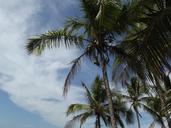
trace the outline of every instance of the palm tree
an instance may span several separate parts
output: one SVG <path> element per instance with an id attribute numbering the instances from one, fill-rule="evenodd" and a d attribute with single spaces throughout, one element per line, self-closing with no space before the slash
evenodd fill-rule
<path id="1" fill-rule="evenodd" d="M 64 96 L 68 91 L 71 80 L 76 72 L 77 72 L 79 67 L 80 67 L 81 61 L 84 57 L 88 57 L 92 62 L 101 68 L 105 88 L 108 99 L 109 105 L 109 109 L 111 117 L 111 124 L 112 128 L 116 127 L 115 126 L 114 108 L 112 102 L 112 98 L 111 91 L 109 85 L 107 67 L 110 61 L 110 56 L 111 52 L 110 51 L 122 54 L 122 51 L 116 46 L 115 39 L 116 33 L 120 33 L 127 27 L 121 23 L 123 13 L 125 13 L 121 0 L 80 0 L 81 8 L 83 12 L 83 17 L 79 18 L 69 18 L 66 23 L 63 29 L 48 32 L 32 38 L 29 41 L 26 47 L 29 53 L 36 53 L 40 54 L 46 47 L 50 48 L 55 47 L 60 47 L 60 45 L 64 45 L 68 48 L 75 46 L 81 49 L 83 52 L 79 57 L 72 61 L 72 65 L 70 70 L 66 78 L 64 86 Z"/>
<path id="2" fill-rule="evenodd" d="M 154 110 L 160 115 L 161 119 L 163 118 L 166 119 L 167 123 L 169 128 L 171 128 L 171 122 L 170 118 L 171 114 L 170 113 L 171 107 L 170 102 L 171 104 L 171 83 L 169 75 L 170 74 L 166 75 L 163 77 L 163 81 L 159 83 L 161 84 L 160 87 L 161 88 L 155 88 L 156 93 L 155 96 L 156 97 L 151 97 L 151 100 L 150 98 L 148 102 L 148 106 L 149 106 Z M 158 104 L 161 104 L 159 107 Z M 157 108 L 156 106 L 157 104 Z"/>
<path id="3" fill-rule="evenodd" d="M 120 97 L 116 92 L 113 96 L 113 101 L 114 111 L 114 115 L 116 119 L 116 127 L 117 128 L 117 126 L 120 126 L 121 128 L 125 128 L 125 126 L 123 120 L 129 125 L 129 124 L 133 124 L 134 122 L 134 114 L 132 110 L 127 107 L 127 102 L 122 99 L 124 98 Z"/>
<path id="4" fill-rule="evenodd" d="M 162 94 L 164 99 L 161 99 L 160 95 L 159 95 L 157 90 L 156 92 L 156 88 L 155 85 L 145 85 L 140 82 L 138 78 L 134 77 L 131 80 L 130 84 L 126 82 L 127 88 L 128 88 L 127 90 L 128 94 L 127 95 L 123 94 L 121 94 L 123 97 L 131 103 L 130 108 L 131 106 L 134 110 L 136 114 L 138 124 L 138 128 L 140 128 L 140 119 L 139 119 L 141 116 L 138 110 L 142 107 L 144 110 L 154 118 L 154 120 L 153 125 L 155 121 L 156 122 L 158 123 L 163 127 L 161 128 L 166 128 L 165 123 L 164 123 L 166 118 L 168 125 L 169 128 L 170 128 L 170 110 L 169 112 L 171 97 L 170 99 L 171 93 L 170 85 L 170 80 L 169 78 L 165 76 L 165 83 L 161 86 L 160 91 Z M 163 101 L 165 102 L 162 102 Z"/>
<path id="5" fill-rule="evenodd" d="M 106 96 L 105 89 L 103 87 L 103 81 L 97 76 L 92 84 L 92 87 L 90 91 L 83 82 L 82 84 L 86 91 L 86 97 L 87 103 L 85 104 L 76 103 L 78 104 L 72 104 L 68 107 L 67 114 L 68 116 L 72 114 L 79 113 L 79 114 L 75 116 L 66 124 L 66 128 L 70 127 L 75 123 L 73 122 L 79 121 L 80 123 L 80 127 L 84 124 L 87 119 L 91 117 L 95 117 L 96 121 L 95 122 L 95 128 L 100 128 L 101 126 L 101 118 L 106 126 L 109 124 L 109 116 L 107 108 L 104 107 L 104 104 L 106 100 Z"/>
<path id="6" fill-rule="evenodd" d="M 108 104 L 106 104 L 106 95 L 105 90 L 103 84 L 105 83 L 98 77 L 100 76 L 97 76 L 92 84 L 91 89 L 91 90 L 88 89 L 84 83 L 82 83 L 82 84 L 86 91 L 86 95 L 87 103 L 85 104 L 76 103 L 78 104 L 72 104 L 68 107 L 67 114 L 68 116 L 72 114 L 74 114 L 73 118 L 66 124 L 65 128 L 66 128 L 70 127 L 74 125 L 76 121 L 79 121 L 80 123 L 80 127 L 84 124 L 87 119 L 91 117 L 95 117 L 95 128 L 100 128 L 101 126 L 101 120 L 103 121 L 106 126 L 108 126 L 110 123 L 110 117 L 108 108 Z M 113 98 L 114 112 L 115 112 L 114 114 L 116 118 L 116 127 L 118 124 L 121 128 L 125 128 L 122 117 L 123 118 L 125 119 L 127 123 L 133 123 L 133 115 L 132 111 L 127 109 L 126 103 L 121 100 L 121 96 L 120 98 L 115 96 L 114 100 Z M 75 115 L 76 114 L 78 115 Z"/>
<path id="7" fill-rule="evenodd" d="M 171 128 L 171 112 L 170 114 L 171 108 L 171 85 L 170 76 L 169 78 L 170 73 L 169 73 L 165 76 L 164 77 L 164 90 L 163 88 L 165 98 L 165 102 L 163 111 L 166 115 L 168 126 L 170 128 Z"/>
<path id="8" fill-rule="evenodd" d="M 168 70 L 170 71 L 170 64 L 168 61 L 169 57 L 170 59 L 171 33 L 171 23 L 170 25 L 171 17 L 171 4 L 170 0 L 130 0 L 128 3 L 129 6 L 126 6 L 126 11 L 128 12 L 128 16 L 130 20 L 127 21 L 128 23 L 131 22 L 131 24 L 130 28 L 126 34 L 126 35 L 120 46 L 127 54 L 127 56 L 131 56 L 131 57 L 124 58 L 119 56 L 115 58 L 118 65 L 122 66 L 122 70 L 127 72 L 131 70 L 131 71 L 135 71 L 139 76 L 142 79 L 146 79 L 155 82 L 156 79 L 161 79 L 164 73 Z M 133 61 L 129 58 L 134 58 L 134 61 Z"/>
<path id="9" fill-rule="evenodd" d="M 162 128 L 166 128 L 164 121 L 163 117 L 164 118 L 166 118 L 166 116 L 162 109 L 163 109 L 162 104 L 161 106 L 161 101 L 159 96 L 154 96 L 156 97 L 150 97 L 146 100 L 148 108 L 150 108 L 149 112 L 147 109 L 147 113 L 148 111 L 152 116 L 154 119 L 154 124 L 156 122 L 161 125 Z M 155 111 L 155 115 L 154 113 Z"/>
<path id="10" fill-rule="evenodd" d="M 154 118 L 153 125 L 156 122 L 161 125 L 162 128 L 166 128 L 165 123 L 167 120 L 168 127 L 171 128 L 170 113 L 171 107 L 170 102 L 171 104 L 171 84 L 170 80 L 169 75 L 163 77 L 163 81 L 160 81 L 160 85 L 158 86 L 154 85 L 150 85 L 150 93 L 149 97 L 145 98 L 146 99 L 142 101 L 145 102 L 145 106 L 143 106 L 146 111 Z"/>
<path id="11" fill-rule="evenodd" d="M 147 95 L 149 90 L 148 90 L 147 86 L 143 85 L 142 84 L 138 79 L 139 78 L 134 77 L 132 78 L 130 83 L 125 82 L 125 83 L 127 86 L 127 94 L 121 94 L 126 100 L 126 101 L 130 103 L 130 109 L 134 108 L 132 109 L 135 111 L 136 117 L 137 118 L 138 128 L 139 128 L 141 127 L 140 123 L 140 119 L 141 115 L 139 112 L 139 108 L 144 107 L 144 108 L 149 110 L 150 109 L 149 107 L 145 105 L 145 101 L 148 99 L 148 95 Z"/>
<path id="12" fill-rule="evenodd" d="M 126 9 L 128 13 L 129 21 L 132 23 L 124 39 L 120 44 L 120 46 L 129 57 L 124 57 L 120 56 L 120 55 L 116 57 L 115 66 L 113 75 L 121 77 L 123 81 L 127 80 L 131 76 L 136 74 L 144 81 L 150 82 L 149 81 L 153 83 L 159 96 L 161 104 L 162 108 L 165 106 L 166 99 L 165 90 L 163 93 L 161 85 L 161 80 L 163 83 L 163 77 L 167 72 L 171 70 L 169 61 L 170 57 L 171 35 L 171 23 L 170 25 L 171 17 L 171 0 L 131 0 L 130 5 Z M 151 101 L 155 101 L 153 98 Z M 115 71 L 118 70 L 118 72 Z M 170 113 L 169 116 L 170 118 Z"/>

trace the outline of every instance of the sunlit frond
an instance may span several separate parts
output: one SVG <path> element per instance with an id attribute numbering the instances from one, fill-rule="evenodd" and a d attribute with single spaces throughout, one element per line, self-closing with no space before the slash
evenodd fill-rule
<path id="1" fill-rule="evenodd" d="M 88 117 L 92 115 L 92 112 L 87 112 L 83 113 L 73 117 L 71 120 L 66 123 L 65 128 L 74 128 L 77 122 L 80 122 L 80 128 L 81 128 L 81 127 L 83 123 Z"/>
<path id="2" fill-rule="evenodd" d="M 66 22 L 65 23 L 64 29 L 71 33 L 76 32 L 74 33 L 78 33 L 82 30 L 80 29 L 85 29 L 87 27 L 87 23 L 82 20 L 83 19 L 72 18 L 68 18 Z"/>
<path id="3" fill-rule="evenodd" d="M 50 31 L 44 34 L 42 34 L 40 35 L 29 39 L 27 44 L 26 47 L 29 54 L 34 53 L 41 54 L 44 49 L 47 48 L 60 47 L 62 45 L 66 47 L 66 48 L 70 48 L 71 46 L 82 47 L 83 43 L 83 37 L 81 36 L 73 35 L 70 33 L 64 30 L 60 30 L 56 31 Z"/>
<path id="4" fill-rule="evenodd" d="M 74 113 L 78 113 L 84 111 L 90 110 L 90 108 L 91 110 L 90 105 L 86 104 L 72 104 L 68 107 L 67 112 L 67 116 Z"/>

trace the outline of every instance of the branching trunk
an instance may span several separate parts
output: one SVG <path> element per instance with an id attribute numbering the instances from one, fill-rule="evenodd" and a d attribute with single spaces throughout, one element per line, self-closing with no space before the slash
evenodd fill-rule
<path id="1" fill-rule="evenodd" d="M 106 92 L 108 100 L 109 108 L 111 123 L 111 127 L 114 128 L 115 128 L 116 122 L 114 114 L 114 108 L 112 98 L 111 92 L 108 79 L 107 70 L 106 63 L 104 63 L 106 62 L 102 63 L 101 67 L 102 69 L 103 79 Z"/>

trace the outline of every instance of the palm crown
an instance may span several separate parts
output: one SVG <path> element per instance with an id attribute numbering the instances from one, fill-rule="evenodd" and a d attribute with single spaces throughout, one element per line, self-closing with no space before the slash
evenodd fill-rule
<path id="1" fill-rule="evenodd" d="M 91 90 L 88 89 L 84 83 L 82 83 L 83 87 L 85 88 L 86 92 L 85 94 L 87 103 L 86 104 L 82 104 L 76 103 L 78 104 L 72 104 L 68 107 L 67 114 L 68 115 L 74 114 L 73 118 L 66 124 L 66 128 L 71 127 L 77 121 L 81 122 L 80 123 L 80 127 L 83 125 L 88 118 L 95 117 L 96 120 L 95 123 L 96 128 L 100 128 L 101 126 L 101 120 L 103 121 L 106 126 L 108 126 L 110 123 L 110 116 L 108 108 L 108 104 L 107 106 L 106 101 L 107 98 L 103 84 L 103 81 L 99 78 L 101 77 L 97 76 L 92 84 L 91 89 Z M 117 125 L 120 125 L 120 127 L 124 128 L 124 124 L 123 120 L 124 118 L 127 123 L 133 123 L 133 115 L 132 111 L 127 108 L 126 103 L 122 101 L 123 100 L 118 97 L 114 96 L 115 97 L 113 101 L 115 113 L 114 114 L 116 118 Z M 76 114 L 78 115 L 75 115 Z"/>

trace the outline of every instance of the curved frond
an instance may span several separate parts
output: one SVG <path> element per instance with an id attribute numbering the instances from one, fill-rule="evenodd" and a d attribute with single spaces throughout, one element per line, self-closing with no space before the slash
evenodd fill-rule
<path id="1" fill-rule="evenodd" d="M 97 16 L 98 8 L 98 4 L 97 6 L 98 0 L 80 0 L 80 2 L 81 8 L 84 14 L 85 19 L 88 20 L 89 20 L 90 23 L 93 24 L 95 20 L 96 14 Z"/>
<path id="2" fill-rule="evenodd" d="M 132 110 L 130 109 L 125 112 L 126 123 L 131 124 L 135 123 L 134 122 L 134 114 Z"/>
<path id="3" fill-rule="evenodd" d="M 104 84 L 102 79 L 98 76 L 97 75 L 91 86 L 92 87 L 91 90 L 92 94 L 94 98 L 97 102 L 101 103 L 105 102 L 106 98 L 107 98 L 105 89 L 103 85 Z"/>
<path id="4" fill-rule="evenodd" d="M 169 55 L 168 56 L 168 51 L 170 48 L 170 40 L 169 42 L 171 35 L 170 31 L 171 26 L 170 22 L 171 18 L 168 9 L 163 9 L 157 12 L 151 11 L 147 13 L 146 18 L 142 19 L 141 23 L 144 24 L 145 27 L 140 29 L 136 34 L 130 34 L 133 35 L 129 37 L 125 43 L 128 47 L 125 49 L 129 49 L 126 51 L 135 56 L 137 56 L 138 59 L 141 60 L 141 63 L 144 63 L 146 70 L 147 73 L 151 73 L 158 77 L 159 78 L 161 77 L 164 71 L 164 67 L 165 68 L 170 70 L 170 66 L 167 59 Z M 162 66 L 162 70 L 161 68 Z"/>
<path id="5" fill-rule="evenodd" d="M 108 126 L 110 124 L 110 120 L 109 113 L 101 113 L 101 115 L 100 115 L 105 125 Z"/>
<path id="6" fill-rule="evenodd" d="M 113 0 L 99 0 L 99 10 L 97 14 L 95 20 L 96 18 L 96 20 L 99 24 L 99 26 L 103 26 L 103 28 L 106 28 L 110 30 L 114 27 L 114 20 L 116 23 L 117 18 L 120 13 L 120 9 L 121 11 L 119 4 L 116 0 L 115 1 Z"/>
<path id="7" fill-rule="evenodd" d="M 80 121 L 80 127 L 81 127 L 83 122 L 86 121 L 87 118 L 92 115 L 92 112 L 87 112 L 83 113 L 73 117 L 71 120 L 66 123 L 65 128 L 74 128 L 74 127 L 78 121 L 79 123 Z"/>
<path id="8" fill-rule="evenodd" d="M 90 105 L 94 105 L 98 103 L 97 102 L 94 98 L 92 94 L 85 84 L 82 82 L 82 86 L 85 88 L 86 92 L 85 94 Z"/>
<path id="9" fill-rule="evenodd" d="M 115 57 L 112 69 L 112 78 L 114 82 L 120 81 L 124 84 L 125 81 L 129 79 L 133 76 L 137 75 L 143 80 L 145 79 L 145 75 L 146 75 L 145 71 L 145 67 L 143 63 L 140 63 L 142 62 L 135 57 L 137 57 L 135 53 L 133 54 L 129 52 L 128 51 L 128 50 L 132 50 L 134 51 L 138 50 L 137 47 L 132 49 L 126 47 L 128 44 L 125 46 L 123 42 L 120 45 L 113 47 L 112 46 L 110 51 Z"/>
<path id="10" fill-rule="evenodd" d="M 154 120 L 163 126 L 164 124 L 163 120 L 161 116 L 162 115 L 158 115 L 160 114 L 153 109 L 143 104 L 142 105 L 145 111 L 147 111 L 154 119 Z"/>
<path id="11" fill-rule="evenodd" d="M 119 116 L 116 116 L 117 120 L 117 122 L 121 128 L 125 128 L 123 121 Z"/>
<path id="12" fill-rule="evenodd" d="M 71 114 L 73 114 L 77 112 L 85 111 L 90 110 L 90 105 L 86 104 L 71 104 L 68 108 L 67 112 L 67 116 Z"/>
<path id="13" fill-rule="evenodd" d="M 57 31 L 50 31 L 44 34 L 42 34 L 40 35 L 29 39 L 27 44 L 26 47 L 27 50 L 29 54 L 34 53 L 41 54 L 43 50 L 47 47 L 48 48 L 57 47 L 61 47 L 59 46 L 63 45 L 67 48 L 72 47 L 70 46 L 82 47 L 83 43 L 83 37 L 81 36 L 73 35 L 70 33 L 64 30 L 59 30 Z"/>
<path id="14" fill-rule="evenodd" d="M 81 64 L 81 59 L 88 53 L 85 52 L 77 58 L 71 62 L 72 64 L 71 68 L 65 80 L 63 92 L 63 94 L 65 97 L 69 89 L 69 84 L 70 86 L 71 79 L 73 79 L 75 74 L 76 74 L 79 69 Z"/>
<path id="15" fill-rule="evenodd" d="M 81 31 L 81 29 L 85 29 L 87 27 L 87 23 L 86 23 L 82 20 L 75 18 L 68 18 L 65 24 L 64 29 L 67 31 L 71 33 L 76 32 L 77 32 L 77 33 Z"/>
<path id="16" fill-rule="evenodd" d="M 80 120 L 80 128 L 81 128 L 85 121 L 91 116 L 92 116 L 93 112 L 91 111 L 92 112 L 88 112 L 84 114 Z"/>

